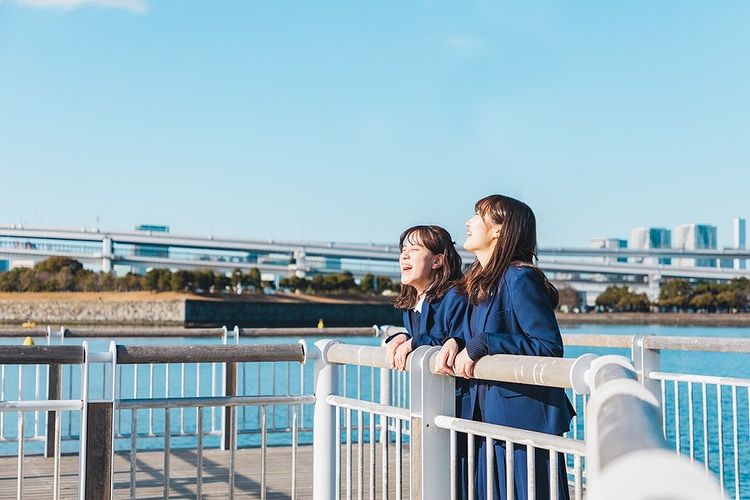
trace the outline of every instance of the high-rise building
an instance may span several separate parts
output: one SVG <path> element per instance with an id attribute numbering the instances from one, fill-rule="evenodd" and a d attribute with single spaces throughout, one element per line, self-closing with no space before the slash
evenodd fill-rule
<path id="1" fill-rule="evenodd" d="M 698 224 L 692 223 L 679 225 L 674 228 L 674 248 L 686 250 L 717 249 L 717 230 L 716 226 L 705 224 Z M 678 265 L 686 267 L 717 267 L 716 259 L 686 258 L 676 259 Z"/>
<path id="2" fill-rule="evenodd" d="M 664 228 L 646 227 L 631 229 L 629 245 L 631 249 L 648 249 L 671 248 L 671 230 Z M 641 262 L 654 265 L 658 264 L 663 265 L 671 265 L 671 258 L 661 258 L 649 257 L 647 258 L 637 258 L 633 260 L 636 262 Z"/>
<path id="3" fill-rule="evenodd" d="M 615 238 L 595 238 L 590 241 L 590 247 L 597 249 L 627 249 L 627 240 Z M 596 258 L 595 259 L 606 264 L 614 262 L 627 262 L 627 257 L 620 257 L 614 258 L 607 256 L 606 257 Z"/>
<path id="4" fill-rule="evenodd" d="M 733 249 L 742 250 L 746 249 L 746 219 L 738 217 L 733 219 Z M 746 259 L 734 259 L 734 269 L 746 269 Z"/>

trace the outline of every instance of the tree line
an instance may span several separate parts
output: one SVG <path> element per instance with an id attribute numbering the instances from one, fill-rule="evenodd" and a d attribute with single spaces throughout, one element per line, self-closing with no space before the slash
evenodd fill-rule
<path id="1" fill-rule="evenodd" d="M 703 281 L 694 283 L 681 279 L 674 279 L 664 282 L 661 287 L 658 300 L 651 302 L 645 294 L 632 292 L 627 286 L 609 286 L 596 300 L 597 307 L 607 311 L 620 312 L 643 312 L 653 310 L 663 312 L 746 312 L 750 311 L 750 281 L 746 278 L 736 278 L 727 283 L 720 283 Z"/>
<path id="2" fill-rule="evenodd" d="M 294 292 L 298 291 L 309 293 L 357 293 L 368 294 L 379 293 L 387 290 L 394 291 L 400 290 L 400 283 L 395 283 L 390 278 L 371 274 L 365 274 L 358 284 L 351 273 L 347 271 L 338 274 L 316 275 L 311 278 L 293 276 L 279 280 L 279 287 Z"/>
<path id="3" fill-rule="evenodd" d="M 66 292 L 141 291 L 211 293 L 240 291 L 257 293 L 268 287 L 275 288 L 275 282 L 261 280 L 261 272 L 256 267 L 244 272 L 237 268 L 229 275 L 206 269 L 191 271 L 187 270 L 151 269 L 142 275 L 133 273 L 120 276 L 85 269 L 79 261 L 65 257 L 51 257 L 30 268 L 16 268 L 0 273 L 0 292 Z M 295 276 L 279 280 L 279 287 L 285 290 L 316 293 L 371 293 L 398 288 L 390 278 L 367 274 L 357 284 L 349 271 L 336 274 L 318 275 L 311 278 L 299 278 Z"/>

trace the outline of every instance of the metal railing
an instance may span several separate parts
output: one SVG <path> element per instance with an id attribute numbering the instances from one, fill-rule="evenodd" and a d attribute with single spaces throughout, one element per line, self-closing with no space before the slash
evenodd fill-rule
<path id="1" fill-rule="evenodd" d="M 180 438 L 181 446 L 197 447 L 199 417 L 203 445 L 210 442 L 230 451 L 232 435 L 236 435 L 241 445 L 261 448 L 274 435 L 277 444 L 308 443 L 314 440 L 312 402 L 314 371 L 312 364 L 293 361 L 235 362 L 233 372 L 223 357 L 220 361 L 153 362 L 128 365 L 111 361 L 116 354 L 88 352 L 88 363 L 51 364 L 26 358 L 22 367 L 18 357 L 0 358 L 1 391 L 0 448 L 7 454 L 14 453 L 22 464 L 28 455 L 42 453 L 59 462 L 59 451 L 86 454 L 80 441 L 85 423 L 84 400 L 143 400 L 144 408 L 113 410 L 113 451 L 129 452 L 134 439 L 138 448 L 165 447 L 165 441 Z M 566 346 L 622 349 L 631 357 L 639 384 L 650 392 L 661 407 L 660 418 L 662 433 L 672 449 L 719 479 L 723 494 L 742 499 L 750 489 L 746 472 L 750 466 L 750 379 L 663 370 L 663 352 L 692 351 L 750 353 L 750 340 L 732 339 L 639 336 L 563 335 Z M 397 372 L 371 361 L 341 364 L 335 390 L 328 392 L 339 414 L 344 463 L 347 456 L 347 432 L 351 441 L 350 459 L 358 464 L 370 455 L 379 456 L 378 467 L 391 475 L 377 481 L 367 468 L 361 478 L 351 478 L 351 491 L 396 491 L 396 462 L 403 481 L 411 480 L 413 464 L 410 445 L 419 435 L 412 436 L 413 418 L 404 418 L 419 403 L 415 391 L 414 372 Z M 567 388 L 578 412 L 568 437 L 580 441 L 588 438 L 590 395 Z M 568 452 L 566 462 L 572 482 L 582 490 L 588 487 L 589 468 L 582 456 L 580 478 L 577 484 L 575 454 Z M 242 332 L 227 329 L 207 332 L 224 344 L 234 345 Z M 306 399 L 275 400 L 273 405 L 251 404 L 250 400 L 230 400 L 234 397 L 275 396 Z M 194 398 L 194 407 L 168 402 L 161 409 L 145 401 Z M 317 329 L 284 329 L 283 335 L 320 333 Z M 64 339 L 51 331 L 46 340 L 52 348 Z M 41 351 L 17 346 L 18 356 Z M 90 386 L 83 388 L 83 370 L 90 374 Z M 354 408 L 364 401 L 377 405 L 366 409 Z M 393 333 L 399 329 L 379 328 L 381 335 Z M 132 428 L 131 413 L 136 413 L 136 433 Z M 216 404 L 213 398 L 225 398 L 226 404 Z M 84 345 L 63 347 L 81 351 Z M 342 467 L 342 486 L 348 477 Z M 230 414 L 223 407 L 238 407 Z M 257 382 L 262 379 L 269 382 L 265 387 Z M 306 359 L 316 358 L 314 349 Z M 225 388 L 235 386 L 234 395 Z M 18 474 L 18 481 L 23 484 L 23 474 Z"/>
<path id="2" fill-rule="evenodd" d="M 18 459 L 17 498 L 24 498 L 24 472 L 26 435 L 25 424 L 28 412 L 53 412 L 49 420 L 55 427 L 46 434 L 54 461 L 52 497 L 56 499 L 60 494 L 60 463 L 62 451 L 62 412 L 79 412 L 76 445 L 79 463 L 78 498 L 108 498 L 113 489 L 113 461 L 117 441 L 128 441 L 120 448 L 129 451 L 129 498 L 137 496 L 140 445 L 142 441 L 161 439 L 164 459 L 163 479 L 165 499 L 170 495 L 170 471 L 171 439 L 189 434 L 193 436 L 196 453 L 197 496 L 201 495 L 205 436 L 214 433 L 204 415 L 215 409 L 222 416 L 219 446 L 229 452 L 228 494 L 232 499 L 235 488 L 235 456 L 238 444 L 238 409 L 257 408 L 262 467 L 260 485 L 261 498 L 266 496 L 266 452 L 268 447 L 269 417 L 278 408 L 288 409 L 286 431 L 290 436 L 292 451 L 291 464 L 292 498 L 296 497 L 297 458 L 302 408 L 314 402 L 314 396 L 301 394 L 271 395 L 237 395 L 237 366 L 244 364 L 296 364 L 303 367 L 305 359 L 305 343 L 264 345 L 130 346 L 111 344 L 107 352 L 90 352 L 86 341 L 81 346 L 0 346 L 0 364 L 37 365 L 56 367 L 63 365 L 79 366 L 81 371 L 79 397 L 59 400 L 17 400 L 0 402 L 0 415 L 10 412 L 18 412 L 18 423 L 14 430 L 18 441 Z M 195 394 L 182 396 L 150 394 L 146 397 L 115 397 L 122 379 L 118 376 L 126 366 L 165 366 L 191 364 L 211 366 L 212 362 L 221 364 L 226 382 L 227 394 L 211 396 Z M 195 411 L 196 422 L 188 432 L 176 432 L 172 425 L 172 414 L 184 410 Z M 98 364 L 107 367 L 103 374 L 111 375 L 101 382 L 107 387 L 101 400 L 90 399 L 91 380 L 99 371 L 90 369 Z M 116 422 L 121 422 L 124 414 L 126 425 L 120 424 L 120 432 L 115 434 Z M 159 371 L 151 371 L 151 382 L 157 382 Z M 19 377 L 19 388 L 24 383 Z"/>
<path id="3" fill-rule="evenodd" d="M 573 462 L 574 497 L 581 498 L 585 487 L 589 498 L 645 498 L 668 491 L 680 498 L 721 498 L 719 487 L 695 465 L 670 455 L 663 436 L 657 399 L 638 381 L 635 366 L 624 357 L 586 355 L 571 359 L 502 355 L 485 357 L 477 363 L 474 374 L 478 379 L 575 389 L 580 394 L 592 393 L 587 410 L 589 432 L 584 441 L 454 418 L 455 400 L 454 378 L 435 374 L 434 358 L 439 348 L 420 347 L 411 354 L 409 364 L 411 397 L 407 408 L 335 395 L 340 368 L 346 365 L 387 370 L 384 349 L 342 344 L 332 341 L 319 341 L 316 345 L 319 352 L 316 392 L 314 451 L 314 499 L 365 497 L 364 479 L 368 479 L 369 498 L 403 498 L 403 455 L 408 451 L 409 459 L 407 486 L 410 498 L 456 498 L 461 470 L 457 463 L 463 458 L 467 461 L 468 498 L 475 498 L 475 454 L 484 446 L 486 453 L 486 470 L 494 471 L 495 443 L 501 444 L 505 450 L 525 448 L 526 464 L 515 463 L 516 452 L 503 454 L 504 464 L 496 464 L 505 473 L 508 498 L 514 496 L 513 471 L 522 466 L 529 498 L 535 498 L 538 482 L 537 467 L 545 467 L 550 481 L 550 499 L 558 496 L 558 474 L 564 474 L 568 456 Z M 613 488 L 615 473 L 624 467 L 630 475 L 641 479 Z M 491 471 L 486 477 L 487 498 L 492 498 L 495 477 Z M 380 490 L 376 490 L 378 470 L 375 447 L 381 447 Z M 457 443 L 460 435 L 466 436 L 467 450 L 459 455 Z M 411 434 L 407 438 L 401 431 L 403 422 L 411 422 Z M 650 467 L 662 470 L 664 479 L 652 478 Z M 356 412 L 359 432 L 354 438 L 352 412 Z M 664 482 L 675 477 L 688 477 L 682 483 Z M 388 419 L 398 422 L 392 437 Z M 369 460 L 365 464 L 364 449 L 369 444 Z M 391 446 L 396 453 L 394 461 L 388 458 Z M 353 448 L 355 440 L 357 448 L 355 468 Z M 396 483 L 392 489 L 389 482 L 394 475 Z M 387 465 L 395 461 L 395 472 Z M 583 483 L 584 469 L 589 479 Z M 374 431 L 379 422 L 380 436 Z M 342 428 L 342 411 L 346 422 Z"/>

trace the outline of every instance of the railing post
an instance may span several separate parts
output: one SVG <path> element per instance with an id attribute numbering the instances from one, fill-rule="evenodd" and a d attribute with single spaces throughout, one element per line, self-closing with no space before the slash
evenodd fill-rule
<path id="1" fill-rule="evenodd" d="M 48 365 L 48 400 L 57 400 L 61 399 L 62 387 L 62 365 L 58 364 Z M 45 457 L 52 457 L 55 455 L 56 439 L 56 411 L 47 411 L 47 430 L 45 438 Z"/>
<path id="2" fill-rule="evenodd" d="M 437 415 L 455 416 L 455 378 L 433 374 L 430 369 L 430 358 L 441 349 L 437 347 L 420 346 L 410 356 L 410 400 L 411 430 L 410 441 L 411 477 L 411 500 L 445 498 L 450 490 L 451 464 L 450 447 L 450 431 L 437 427 L 433 421 Z"/>
<path id="3" fill-rule="evenodd" d="M 221 431 L 220 450 L 229 450 L 231 447 L 231 442 L 233 434 L 232 426 L 233 420 L 232 418 L 235 411 L 234 407 L 221 407 Z M 236 384 L 237 366 L 233 363 L 224 363 L 222 373 L 223 396 L 233 396 L 237 394 Z M 229 331 L 226 326 L 222 326 L 222 345 L 229 345 Z M 232 331 L 234 338 L 233 344 L 237 345 L 239 341 L 239 330 L 236 325 Z"/>
<path id="4" fill-rule="evenodd" d="M 86 425 L 87 429 L 86 452 L 85 458 L 86 462 L 85 499 L 109 500 L 112 495 L 111 489 L 112 485 L 113 429 L 113 419 L 114 403 L 106 400 L 101 402 L 89 402 L 84 410 L 87 414 Z"/>
<path id="5" fill-rule="evenodd" d="M 233 426 L 233 415 L 236 410 L 234 407 L 224 407 L 223 415 L 222 436 L 222 450 L 227 450 L 231 449 L 231 441 L 234 435 Z M 237 364 L 233 362 L 227 362 L 225 365 L 225 396 L 233 396 L 237 395 Z"/>
<path id="6" fill-rule="evenodd" d="M 320 340 L 315 343 L 318 356 L 315 365 L 316 376 L 315 383 L 315 398 L 313 433 L 313 500 L 329 500 L 335 498 L 336 486 L 336 475 L 335 450 L 339 443 L 338 429 L 335 428 L 335 408 L 326 402 L 327 396 L 336 392 L 338 385 L 338 378 L 339 366 L 327 362 L 327 351 L 329 346 L 338 342 L 330 340 Z"/>
<path id="7" fill-rule="evenodd" d="M 656 399 L 660 406 L 662 405 L 661 386 L 660 381 L 649 379 L 649 373 L 660 370 L 660 351 L 646 348 L 645 341 L 651 335 L 637 335 L 633 338 L 631 350 L 631 356 L 638 378 L 639 383 L 649 391 Z"/>
<path id="8" fill-rule="evenodd" d="M 391 382 L 391 369 L 379 368 L 379 393 L 378 402 L 383 405 L 391 405 L 391 398 L 390 394 Z M 385 418 L 380 427 L 380 442 L 387 442 L 388 438 L 388 427 L 385 423 Z M 381 337 L 381 345 L 385 346 L 385 340 L 388 329 L 392 327 L 386 326 L 381 329 L 383 333 Z"/>

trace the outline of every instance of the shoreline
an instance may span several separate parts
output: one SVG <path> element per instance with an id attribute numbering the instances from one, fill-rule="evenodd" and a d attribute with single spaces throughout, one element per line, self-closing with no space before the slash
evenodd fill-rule
<path id="1" fill-rule="evenodd" d="M 560 325 L 653 325 L 676 326 L 705 326 L 728 327 L 750 327 L 750 313 L 634 313 L 583 313 L 579 314 L 558 312 L 556 316 Z"/>
<path id="2" fill-rule="evenodd" d="M 392 307 L 392 298 L 379 296 L 361 297 L 350 295 L 317 296 L 302 294 L 291 294 L 228 296 L 206 296 L 168 292 L 55 292 L 51 293 L 0 293 L 0 325 L 14 327 L 28 321 L 41 325 L 65 326 L 198 327 L 212 327 L 228 324 L 254 328 L 265 327 L 314 327 L 320 318 L 325 320 L 326 326 L 349 327 L 371 326 L 375 324 L 401 324 L 401 312 Z M 560 325 L 651 325 L 684 326 L 750 327 L 750 313 L 596 313 L 566 313 L 556 312 Z"/>

